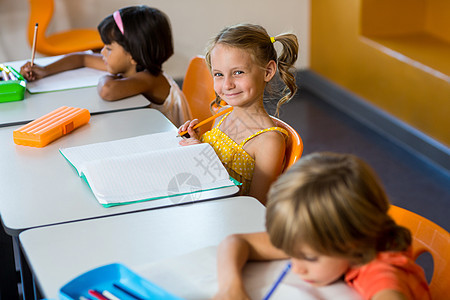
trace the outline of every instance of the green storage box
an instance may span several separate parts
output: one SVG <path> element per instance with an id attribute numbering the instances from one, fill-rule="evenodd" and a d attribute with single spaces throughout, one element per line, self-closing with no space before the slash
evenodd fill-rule
<path id="1" fill-rule="evenodd" d="M 9 66 L 2 65 L 1 67 L 10 71 L 18 80 L 0 80 L 0 102 L 6 102 L 23 100 L 26 87 L 26 82 L 22 75 L 13 68 Z"/>

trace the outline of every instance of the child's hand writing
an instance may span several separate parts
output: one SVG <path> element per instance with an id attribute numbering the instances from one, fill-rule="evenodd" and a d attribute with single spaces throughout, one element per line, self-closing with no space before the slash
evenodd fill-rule
<path id="1" fill-rule="evenodd" d="M 37 80 L 42 78 L 46 76 L 46 72 L 44 67 L 35 64 L 31 67 L 31 62 L 27 62 L 26 64 L 21 67 L 20 72 L 23 77 L 29 82 Z"/>
<path id="2" fill-rule="evenodd" d="M 178 131 L 179 134 L 185 131 L 189 134 L 190 137 L 184 139 L 179 142 L 180 145 L 184 146 L 196 144 L 200 144 L 201 143 L 199 139 L 198 132 L 199 131 L 193 128 L 196 124 L 200 123 L 199 122 L 198 119 L 194 119 L 186 122 L 182 125 L 180 127 Z"/>

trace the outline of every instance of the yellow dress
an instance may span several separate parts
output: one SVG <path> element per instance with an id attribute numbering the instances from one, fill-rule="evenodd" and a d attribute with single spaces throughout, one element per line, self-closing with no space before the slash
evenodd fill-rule
<path id="1" fill-rule="evenodd" d="M 230 113 L 230 112 L 225 115 L 215 127 L 201 136 L 200 141 L 202 142 L 209 143 L 214 149 L 216 153 L 227 170 L 230 176 L 241 183 L 240 192 L 241 195 L 247 195 L 249 191 L 253 175 L 255 163 L 254 158 L 249 155 L 243 148 L 246 142 L 258 135 L 268 131 L 278 131 L 284 134 L 287 139 L 288 133 L 285 129 L 278 127 L 272 127 L 261 130 L 245 139 L 239 144 L 238 144 L 219 129 L 222 122 Z"/>

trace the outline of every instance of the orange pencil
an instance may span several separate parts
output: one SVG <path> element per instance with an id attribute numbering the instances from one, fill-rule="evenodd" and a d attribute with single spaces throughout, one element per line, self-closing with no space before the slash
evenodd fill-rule
<path id="1" fill-rule="evenodd" d="M 36 43 L 38 28 L 38 23 L 35 24 L 35 25 L 33 41 L 32 50 L 31 62 L 31 66 L 35 65 L 34 64 L 34 61 L 36 49 Z"/>
<path id="2" fill-rule="evenodd" d="M 193 127 L 193 129 L 195 129 L 201 126 L 210 122 L 218 117 L 223 115 L 226 113 L 227 113 L 233 109 L 233 107 L 230 107 L 226 109 L 204 120 L 200 122 Z M 186 134 L 187 132 L 188 131 L 184 131 L 178 134 L 180 135 L 177 136 L 182 136 Z"/>

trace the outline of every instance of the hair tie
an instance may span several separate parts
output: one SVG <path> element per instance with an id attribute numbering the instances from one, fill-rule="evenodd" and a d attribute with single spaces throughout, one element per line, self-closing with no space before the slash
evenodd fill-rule
<path id="1" fill-rule="evenodd" d="M 119 29 L 122 34 L 123 36 L 124 34 L 124 29 L 122 19 L 120 13 L 120 11 L 118 10 L 114 12 L 113 15 L 114 20 Z"/>
<path id="2" fill-rule="evenodd" d="M 271 42 L 274 43 L 275 42 L 275 38 L 274 37 L 270 37 Z"/>

